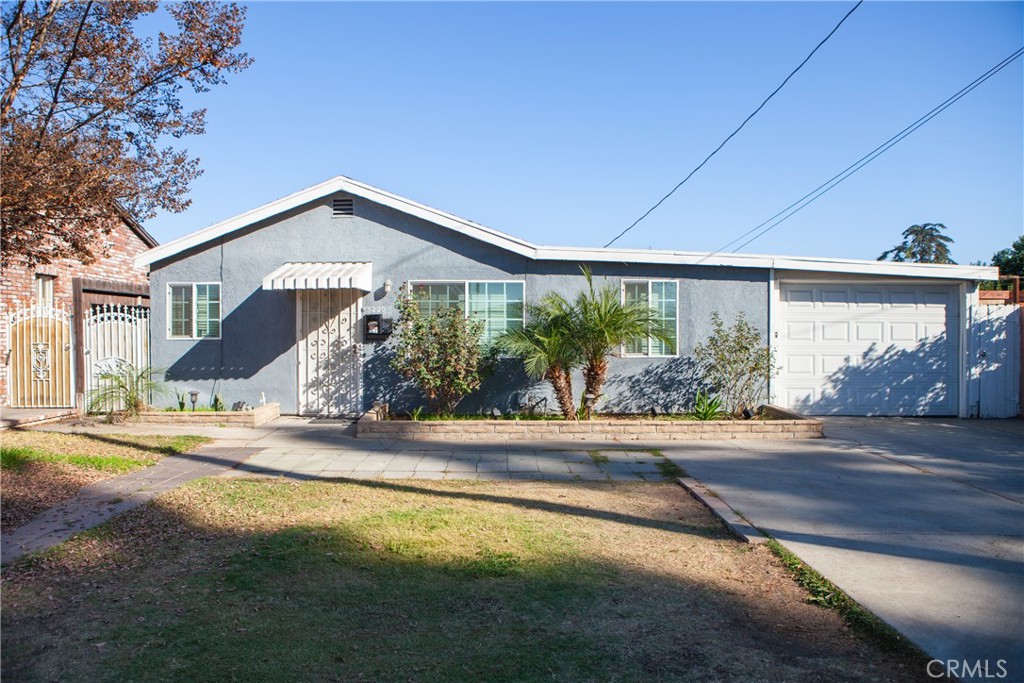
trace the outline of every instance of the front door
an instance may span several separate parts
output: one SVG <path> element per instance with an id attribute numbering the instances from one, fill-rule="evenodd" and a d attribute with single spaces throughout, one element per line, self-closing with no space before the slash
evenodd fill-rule
<path id="1" fill-rule="evenodd" d="M 316 416 L 356 416 L 360 406 L 360 362 L 356 331 L 361 293 L 357 290 L 343 289 L 339 290 L 299 290 L 298 295 L 297 347 L 298 351 L 298 405 L 300 414 Z"/>

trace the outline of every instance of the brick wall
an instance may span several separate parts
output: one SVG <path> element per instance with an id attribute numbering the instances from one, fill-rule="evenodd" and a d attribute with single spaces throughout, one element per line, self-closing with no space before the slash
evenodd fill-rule
<path id="1" fill-rule="evenodd" d="M 86 265 L 74 260 L 64 260 L 43 266 L 28 268 L 16 264 L 4 269 L 0 277 L 0 405 L 8 405 L 7 382 L 9 356 L 7 319 L 12 312 L 32 303 L 35 292 L 35 278 L 37 274 L 54 276 L 54 303 L 71 311 L 72 305 L 73 278 L 77 277 L 98 279 L 146 285 L 148 281 L 148 270 L 134 268 L 134 257 L 150 248 L 125 222 L 119 221 L 117 227 L 102 237 L 102 248 L 97 250 L 97 260 L 91 264 Z"/>

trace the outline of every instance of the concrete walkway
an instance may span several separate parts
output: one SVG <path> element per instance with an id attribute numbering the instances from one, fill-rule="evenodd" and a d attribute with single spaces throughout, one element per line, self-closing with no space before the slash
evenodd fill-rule
<path id="1" fill-rule="evenodd" d="M 321 478 L 391 479 L 572 480 L 589 481 L 664 480 L 665 458 L 631 447 L 627 449 L 610 444 L 545 443 L 543 449 L 519 442 L 483 443 L 457 443 L 356 440 L 346 421 L 313 421 L 297 418 L 282 418 L 257 429 L 196 426 L 119 424 L 111 426 L 86 419 L 45 426 L 43 430 L 90 434 L 194 434 L 212 437 L 216 442 L 193 453 L 164 457 L 157 465 L 85 487 L 73 498 L 45 511 L 24 525 L 0 536 L 0 560 L 7 564 L 28 553 L 49 548 L 144 503 L 159 494 L 201 477 L 223 475 L 291 478 L 305 480 Z"/>
<path id="2" fill-rule="evenodd" d="M 1000 659 L 1008 672 L 1004 680 L 1024 681 L 1024 423 L 1017 421 L 978 421 L 870 418 L 830 418 L 825 425 L 826 440 L 793 442 L 744 442 L 701 444 L 683 449 L 667 448 L 664 453 L 756 526 L 777 540 L 936 659 L 988 663 L 988 673 L 997 674 Z"/>

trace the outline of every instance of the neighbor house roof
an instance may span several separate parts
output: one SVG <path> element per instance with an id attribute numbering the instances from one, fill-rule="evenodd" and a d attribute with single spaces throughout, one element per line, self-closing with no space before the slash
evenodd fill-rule
<path id="1" fill-rule="evenodd" d="M 138 220 L 125 208 L 120 203 L 114 203 L 115 210 L 125 223 L 140 239 L 146 246 L 152 248 L 157 247 L 159 243 L 146 231 Z M 140 268 L 142 264 L 137 261 L 135 266 Z"/>
<path id="2" fill-rule="evenodd" d="M 889 276 L 911 276 L 940 279 L 989 280 L 998 278 L 997 269 L 991 267 L 905 263 L 831 258 L 652 250 L 541 246 L 402 197 L 344 176 L 338 176 L 144 252 L 136 258 L 136 266 L 149 265 L 241 230 L 261 221 L 333 194 L 344 193 L 369 200 L 531 259 L 541 261 L 601 262 L 744 267 Z"/>

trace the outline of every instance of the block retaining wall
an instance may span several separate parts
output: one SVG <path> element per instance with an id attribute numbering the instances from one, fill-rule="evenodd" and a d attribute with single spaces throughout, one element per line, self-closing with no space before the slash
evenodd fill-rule
<path id="1" fill-rule="evenodd" d="M 140 413 L 139 421 L 143 423 L 161 424 L 208 425 L 218 425 L 241 426 L 255 428 L 273 420 L 280 416 L 280 405 L 275 402 L 246 411 L 200 412 L 156 411 Z"/>
<path id="2" fill-rule="evenodd" d="M 357 438 L 376 439 L 411 438 L 425 440 L 566 440 L 599 441 L 764 439 L 795 439 L 822 438 L 822 422 L 768 405 L 769 419 L 741 421 L 677 421 L 644 419 L 632 420 L 596 420 L 577 422 L 520 420 L 473 420 L 429 421 L 379 420 L 372 411 L 363 415 L 357 423 Z"/>

